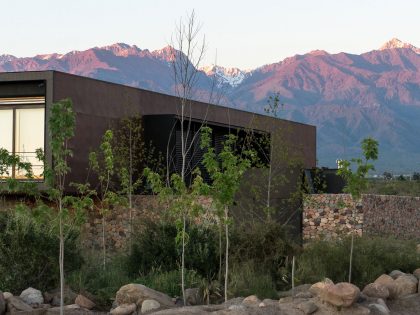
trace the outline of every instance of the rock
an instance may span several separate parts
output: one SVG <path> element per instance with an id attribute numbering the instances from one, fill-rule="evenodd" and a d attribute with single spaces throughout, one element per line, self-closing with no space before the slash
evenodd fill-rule
<path id="1" fill-rule="evenodd" d="M 94 308 L 95 307 L 95 303 L 91 301 L 91 300 L 84 296 L 79 294 L 76 298 L 75 300 L 75 304 L 76 304 L 83 308 L 90 310 Z"/>
<path id="2" fill-rule="evenodd" d="M 260 302 L 262 303 L 259 303 L 258 307 L 263 308 L 265 308 L 267 306 L 264 302 Z"/>
<path id="3" fill-rule="evenodd" d="M 388 289 L 389 293 L 389 298 L 393 299 L 396 298 L 396 287 L 394 281 L 394 279 L 388 275 L 384 274 L 383 274 L 374 281 L 374 283 L 380 284 L 385 286 Z"/>
<path id="4" fill-rule="evenodd" d="M 18 297 L 12 296 L 7 299 L 7 309 L 9 313 L 17 312 L 18 311 L 23 311 L 30 312 L 34 309 L 32 307 L 27 304 L 22 300 Z"/>
<path id="5" fill-rule="evenodd" d="M 287 291 L 285 291 L 279 292 L 278 298 L 286 297 L 298 294 L 302 292 L 308 292 L 308 291 L 312 285 L 310 284 L 301 284 L 303 285 L 299 285 L 294 288 L 293 293 L 291 289 Z"/>
<path id="6" fill-rule="evenodd" d="M 371 283 L 367 285 L 366 285 L 362 292 L 366 295 L 370 297 L 380 298 L 383 299 L 387 299 L 389 296 L 389 292 L 388 288 L 384 285 L 379 283 Z"/>
<path id="7" fill-rule="evenodd" d="M 385 302 L 383 299 L 379 298 L 380 299 L 377 299 L 376 303 L 371 303 L 368 305 L 369 309 L 373 311 L 375 313 L 373 314 L 384 315 L 389 315 L 390 313 L 390 311 Z"/>
<path id="8" fill-rule="evenodd" d="M 30 288 L 25 289 L 20 295 L 20 297 L 26 304 L 31 305 L 37 305 L 42 304 L 44 303 L 44 299 L 41 291 L 38 290 L 30 287 Z"/>
<path id="9" fill-rule="evenodd" d="M 0 291 L 0 315 L 4 315 L 6 311 L 6 299 L 5 299 L 2 291 Z"/>
<path id="10" fill-rule="evenodd" d="M 404 273 L 399 270 L 394 270 L 390 272 L 389 275 L 391 277 L 395 280 L 396 279 L 400 276 L 405 275 L 405 273 Z"/>
<path id="11" fill-rule="evenodd" d="M 359 288 L 352 284 L 348 283 L 339 283 L 335 285 L 330 285 L 326 287 L 324 292 L 321 292 L 320 297 L 322 300 L 331 304 L 338 307 L 349 307 L 356 301 L 358 297 L 360 292 Z"/>
<path id="12" fill-rule="evenodd" d="M 413 271 L 413 275 L 419 280 L 420 280 L 420 268 L 417 268 L 417 269 Z"/>
<path id="13" fill-rule="evenodd" d="M 263 303 L 267 306 L 276 305 L 279 303 L 277 300 L 268 299 L 264 299 L 261 303 Z"/>
<path id="14" fill-rule="evenodd" d="M 229 306 L 229 308 L 228 309 L 232 311 L 245 311 L 246 309 L 247 308 L 243 305 L 237 305 L 236 304 Z"/>
<path id="15" fill-rule="evenodd" d="M 314 303 L 310 301 L 306 301 L 299 303 L 297 306 L 297 308 L 301 310 L 304 314 L 311 314 L 317 311 L 318 310 L 318 306 Z"/>
<path id="16" fill-rule="evenodd" d="M 118 305 L 127 304 L 131 304 L 133 303 L 139 306 L 142 305 L 143 301 L 148 299 L 152 299 L 158 301 L 162 306 L 169 307 L 173 307 L 175 306 L 172 300 L 169 296 L 165 294 L 149 288 L 143 285 L 139 284 L 129 284 L 121 287 L 118 291 L 116 295 L 116 300 Z"/>
<path id="17" fill-rule="evenodd" d="M 202 302 L 199 293 L 199 288 L 189 288 L 185 290 L 185 297 L 187 305 L 197 305 L 202 304 Z"/>
<path id="18" fill-rule="evenodd" d="M 404 275 L 399 277 L 394 281 L 396 289 L 396 294 L 395 298 L 398 298 L 412 294 L 415 294 L 417 291 L 418 281 L 414 276 L 410 275 Z"/>
<path id="19" fill-rule="evenodd" d="M 148 300 L 144 300 L 141 306 L 141 312 L 142 314 L 156 310 L 160 308 L 161 307 L 160 303 L 152 299 L 146 299 Z"/>
<path id="20" fill-rule="evenodd" d="M 131 314 L 135 312 L 137 307 L 135 303 L 130 303 L 132 304 L 122 304 L 117 307 L 116 308 L 111 310 L 110 313 L 112 315 L 127 315 Z"/>
<path id="21" fill-rule="evenodd" d="M 308 291 L 304 292 L 300 292 L 295 295 L 295 298 L 299 298 L 308 299 L 313 297 L 312 293 L 311 293 Z"/>
<path id="22" fill-rule="evenodd" d="M 325 277 L 324 281 L 315 283 L 309 288 L 309 292 L 314 296 L 318 296 L 322 293 L 320 292 L 324 292 L 327 287 L 334 285 L 334 284 L 330 279 L 326 278 Z"/>
<path id="23" fill-rule="evenodd" d="M 247 297 L 242 301 L 243 304 L 248 305 L 257 305 L 261 303 L 261 302 L 257 296 L 256 295 L 252 295 Z"/>
<path id="24" fill-rule="evenodd" d="M 88 311 L 81 309 L 79 305 L 75 304 L 68 304 L 70 305 L 65 305 L 63 309 L 65 314 L 70 314 L 75 315 L 73 314 L 78 314 L 82 315 L 89 314 L 89 311 Z M 54 307 L 46 310 L 46 315 L 55 315 L 60 313 L 60 307 Z"/>
<path id="25" fill-rule="evenodd" d="M 13 296 L 13 294 L 9 292 L 3 292 L 4 299 L 7 300 L 11 297 Z"/>
<path id="26" fill-rule="evenodd" d="M 44 298 L 45 303 L 49 303 L 53 306 L 60 306 L 60 298 L 61 296 L 60 289 L 56 289 L 50 292 L 46 292 L 43 294 Z M 75 300 L 78 294 L 77 294 L 71 290 L 68 286 L 64 286 L 64 305 L 71 305 L 75 304 Z"/>

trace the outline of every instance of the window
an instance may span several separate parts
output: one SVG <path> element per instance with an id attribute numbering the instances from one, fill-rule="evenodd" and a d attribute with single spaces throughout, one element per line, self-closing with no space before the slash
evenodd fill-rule
<path id="1" fill-rule="evenodd" d="M 44 150 L 45 144 L 45 97 L 23 97 L 21 98 L 0 98 L 0 148 L 4 148 L 12 154 L 19 156 L 22 162 L 31 162 L 35 179 L 42 179 L 42 175 L 44 168 L 43 164 L 36 157 L 36 150 L 40 148 Z M 25 173 L 14 167 L 8 170 L 7 174 L 0 174 L 2 178 L 10 177 L 18 179 L 25 179 Z"/>

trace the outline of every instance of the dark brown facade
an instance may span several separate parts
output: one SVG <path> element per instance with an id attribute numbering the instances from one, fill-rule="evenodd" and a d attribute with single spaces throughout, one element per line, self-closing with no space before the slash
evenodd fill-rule
<path id="1" fill-rule="evenodd" d="M 72 176 L 69 180 L 79 181 L 84 179 L 84 174 L 87 167 L 87 160 L 89 151 L 97 147 L 105 130 L 111 127 L 116 120 L 137 114 L 146 117 L 176 117 L 179 113 L 179 99 L 172 96 L 83 77 L 54 71 L 43 71 L 39 72 L 0 73 L 0 97 L 39 96 L 45 95 L 46 105 L 46 123 L 48 119 L 49 108 L 53 102 L 66 98 L 71 98 L 76 114 L 76 133 L 71 145 L 74 152 L 74 157 L 71 162 Z M 227 128 L 255 128 L 262 131 L 271 132 L 279 128 L 287 130 L 284 141 L 301 157 L 305 168 L 313 168 L 316 164 L 316 128 L 312 126 L 274 118 L 220 106 L 197 102 L 191 102 L 191 106 L 188 111 L 192 119 L 196 121 L 205 121 L 208 125 L 221 126 Z M 153 119 L 149 119 L 148 127 L 144 130 L 153 141 L 159 130 L 168 130 L 169 126 L 153 126 Z M 46 136 L 45 149 L 48 161 L 52 161 L 49 153 L 48 132 L 45 132 Z M 164 123 L 165 119 L 159 119 L 160 123 Z M 155 135 L 147 130 L 154 130 Z"/>
<path id="2" fill-rule="evenodd" d="M 75 135 L 70 144 L 74 156 L 69 162 L 72 170 L 67 182 L 85 182 L 89 152 L 98 148 L 105 130 L 113 127 L 120 119 L 136 115 L 142 116 L 145 138 L 153 142 L 158 150 L 164 151 L 171 140 L 176 150 L 176 139 L 169 139 L 175 135 L 171 131 L 178 122 L 180 102 L 177 97 L 88 78 L 54 71 L 34 72 L 0 73 L 0 99 L 26 97 L 45 97 L 45 153 L 47 162 L 52 163 L 49 146 L 48 123 L 50 108 L 53 103 L 65 98 L 71 98 L 76 115 L 76 128 Z M 196 124 L 207 123 L 219 136 L 234 130 L 256 130 L 260 132 L 281 135 L 272 138 L 274 147 L 284 148 L 294 160 L 300 160 L 300 167 L 308 169 L 316 166 L 316 127 L 308 125 L 215 105 L 192 101 L 188 105 L 188 118 Z M 299 182 L 299 172 L 291 173 L 290 168 L 284 158 L 274 151 L 273 162 L 282 166 L 290 181 L 273 190 L 272 199 L 273 206 L 279 205 L 293 193 Z M 255 213 L 255 198 L 248 193 L 246 184 L 239 195 L 241 200 L 232 214 L 252 219 L 253 215 L 243 215 L 247 213 Z M 290 203 L 282 213 L 285 218 L 293 216 L 292 224 L 296 227 L 300 226 L 299 215 L 296 211 L 297 203 Z M 246 183 L 266 187 L 265 176 L 258 176 L 260 170 L 253 170 L 247 176 Z"/>

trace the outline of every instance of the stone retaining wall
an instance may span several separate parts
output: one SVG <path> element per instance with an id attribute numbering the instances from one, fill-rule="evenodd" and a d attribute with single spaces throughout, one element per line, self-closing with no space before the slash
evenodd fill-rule
<path id="1" fill-rule="evenodd" d="M 380 195 L 364 195 L 363 198 L 364 225 L 363 232 L 369 235 L 392 236 L 403 239 L 411 239 L 420 240 L 420 198 L 418 197 L 392 196 Z"/>
<path id="2" fill-rule="evenodd" d="M 126 208 L 119 207 L 119 208 L 114 209 L 107 214 L 105 220 L 105 241 L 107 250 L 112 251 L 117 251 L 125 249 L 130 235 L 130 211 Z M 87 217 L 87 221 L 82 228 L 82 246 L 87 249 L 97 250 L 102 249 L 102 235 L 103 231 L 102 216 L 96 212 L 90 212 Z M 146 219 L 146 218 L 155 219 L 159 217 L 162 211 L 155 196 L 142 195 L 133 197 L 133 208 L 131 212 L 132 222 L 141 219 L 139 218 Z"/>
<path id="3" fill-rule="evenodd" d="M 149 219 L 153 221 L 159 220 L 166 210 L 166 207 L 159 202 L 158 197 L 151 195 L 138 195 L 133 197 L 133 208 L 131 212 L 131 221 L 130 218 L 130 212 L 128 208 L 118 208 L 114 209 L 107 214 L 105 220 L 105 238 L 106 248 L 109 253 L 128 249 L 130 234 L 130 221 L 133 223 L 132 226 L 134 234 L 139 221 Z M 102 237 L 103 229 L 102 216 L 98 213 L 89 212 L 87 221 L 82 228 L 82 247 L 89 250 L 102 250 Z M 209 208 L 211 204 L 210 198 L 201 198 L 200 202 L 205 208 Z M 196 220 L 216 220 L 208 214 Z"/>
<path id="4" fill-rule="evenodd" d="M 303 216 L 303 239 L 306 240 L 324 238 L 328 239 L 337 238 L 354 233 L 358 235 L 363 235 L 390 236 L 402 239 L 413 239 L 420 240 L 420 198 L 416 197 L 373 195 L 363 195 L 360 203 L 356 204 L 353 200 L 350 195 L 342 194 L 319 194 L 307 196 L 304 201 Z"/>
<path id="5" fill-rule="evenodd" d="M 362 235 L 363 213 L 360 205 L 356 205 L 350 195 L 344 194 L 317 194 L 307 196 L 304 201 L 303 218 L 303 229 L 302 234 L 304 240 L 323 238 L 329 239 L 343 236 L 355 232 L 359 235 Z"/>

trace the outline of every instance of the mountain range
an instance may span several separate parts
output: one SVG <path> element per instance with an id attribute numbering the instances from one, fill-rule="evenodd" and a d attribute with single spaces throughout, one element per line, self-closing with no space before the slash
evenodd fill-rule
<path id="1" fill-rule="evenodd" d="M 199 68 L 196 98 L 204 100 L 215 93 L 222 96 L 218 101 L 223 105 L 254 112 L 262 113 L 270 95 L 278 93 L 283 104 L 280 117 L 317 126 L 317 155 L 320 166 L 334 167 L 336 159 L 360 156 L 360 141 L 369 135 L 378 140 L 380 145 L 380 158 L 375 165 L 377 173 L 388 171 L 399 173 L 409 173 L 420 170 L 420 49 L 394 38 L 379 48 L 359 55 L 341 52 L 333 54 L 320 50 L 290 57 L 278 62 L 247 70 L 212 65 Z M 45 70 L 52 69 L 169 94 L 173 94 L 174 86 L 171 63 L 172 49 L 168 47 L 153 51 L 121 43 L 108 46 L 91 48 L 84 51 L 74 51 L 64 54 L 45 54 L 32 57 L 19 58 L 5 54 L 0 56 L 0 72 Z"/>

